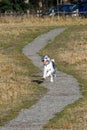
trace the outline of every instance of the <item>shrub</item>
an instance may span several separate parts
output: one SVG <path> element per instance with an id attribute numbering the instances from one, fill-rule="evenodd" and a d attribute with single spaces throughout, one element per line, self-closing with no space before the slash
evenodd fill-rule
<path id="1" fill-rule="evenodd" d="M 32 7 L 29 3 L 25 3 L 24 1 L 20 0 L 15 1 L 15 0 L 14 1 L 10 0 L 2 0 L 4 1 L 0 1 L 0 11 L 1 13 L 5 13 L 7 11 L 22 12 L 25 12 L 26 11 Z"/>

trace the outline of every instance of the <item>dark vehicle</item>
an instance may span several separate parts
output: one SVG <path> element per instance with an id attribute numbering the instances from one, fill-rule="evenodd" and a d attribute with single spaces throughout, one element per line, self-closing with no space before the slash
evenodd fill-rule
<path id="1" fill-rule="evenodd" d="M 49 8 L 44 12 L 43 11 L 43 16 L 55 16 L 56 15 L 58 11 L 57 7 L 53 6 Z"/>
<path id="2" fill-rule="evenodd" d="M 87 17 L 87 3 L 80 3 L 79 6 L 79 16 L 83 17 Z"/>
<path id="3" fill-rule="evenodd" d="M 76 4 L 69 4 L 65 5 L 61 5 L 59 8 L 59 11 L 60 15 L 65 14 L 63 15 L 72 16 L 77 16 L 78 14 L 78 5 Z"/>
<path id="4" fill-rule="evenodd" d="M 87 0 L 78 0 L 78 3 L 86 3 L 87 1 Z"/>
<path id="5" fill-rule="evenodd" d="M 54 7 L 56 6 L 53 6 L 46 10 L 43 14 L 43 15 L 47 16 L 45 15 L 50 16 L 55 16 L 59 15 L 62 16 L 63 15 L 68 16 L 66 15 L 73 16 L 77 16 L 78 5 L 74 4 L 66 4 L 68 5 L 63 4 L 65 5 L 61 5 Z"/>

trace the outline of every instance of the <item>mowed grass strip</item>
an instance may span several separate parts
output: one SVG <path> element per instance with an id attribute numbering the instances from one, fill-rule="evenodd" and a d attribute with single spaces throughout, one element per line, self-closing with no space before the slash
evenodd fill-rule
<path id="1" fill-rule="evenodd" d="M 55 59 L 58 69 L 72 75 L 78 80 L 83 97 L 79 100 L 65 108 L 63 111 L 55 115 L 55 116 L 52 120 L 51 119 L 47 125 L 45 125 L 43 130 L 87 130 L 87 25 L 82 26 L 78 25 L 79 26 L 74 26 L 70 27 L 67 29 L 51 43 L 51 41 L 40 53 L 41 55 L 46 53 L 47 54 L 48 54 L 53 58 Z"/>

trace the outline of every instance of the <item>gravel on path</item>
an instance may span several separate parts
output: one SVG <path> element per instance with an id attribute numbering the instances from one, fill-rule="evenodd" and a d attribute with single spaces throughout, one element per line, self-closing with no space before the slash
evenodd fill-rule
<path id="1" fill-rule="evenodd" d="M 82 97 L 79 87 L 79 84 L 76 79 L 72 76 L 71 76 L 59 71 L 57 71 L 57 77 L 55 78 L 53 83 L 52 83 L 48 81 L 42 83 L 41 86 L 43 86 L 48 89 L 48 92 L 34 105 L 29 109 L 25 109 L 20 111 L 19 115 L 14 119 L 10 121 L 5 126 L 1 127 L 0 126 L 0 130 L 41 130 L 46 123 L 55 116 L 56 113 L 61 111 L 63 110 L 65 106 L 74 102 L 80 98 L 81 97 Z M 23 50 L 24 55 L 25 55 L 30 59 L 32 60 L 34 64 L 42 70 L 43 67 L 41 62 L 41 58 L 38 54 L 39 50 L 46 46 L 47 42 L 51 40 L 51 41 L 58 35 L 65 30 L 61 28 L 59 28 L 57 29 L 51 30 L 51 31 L 45 34 L 43 34 L 38 37 L 33 41 L 24 47 Z"/>

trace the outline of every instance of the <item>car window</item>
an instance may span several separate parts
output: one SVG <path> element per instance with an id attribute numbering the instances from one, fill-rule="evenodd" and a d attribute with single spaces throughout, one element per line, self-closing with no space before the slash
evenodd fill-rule
<path id="1" fill-rule="evenodd" d="M 78 8 L 78 6 L 77 5 L 73 5 L 72 8 L 72 10 L 74 10 Z"/>

